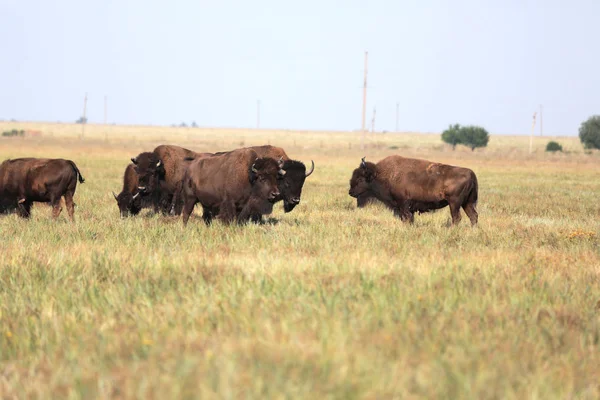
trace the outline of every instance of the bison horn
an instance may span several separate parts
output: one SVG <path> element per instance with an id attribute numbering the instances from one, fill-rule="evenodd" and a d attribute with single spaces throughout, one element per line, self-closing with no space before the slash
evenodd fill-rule
<path id="1" fill-rule="evenodd" d="M 286 173 L 286 171 L 280 168 L 278 172 L 281 176 L 284 176 Z"/>
<path id="2" fill-rule="evenodd" d="M 134 195 L 133 195 L 132 199 L 136 199 L 139 195 L 141 193 L 138 192 Z"/>
<path id="3" fill-rule="evenodd" d="M 161 165 L 161 161 L 160 159 L 156 165 L 156 167 L 160 167 Z"/>
<path id="4" fill-rule="evenodd" d="M 313 172 L 314 170 L 314 162 L 315 161 L 311 160 L 311 165 L 312 163 L 310 171 L 305 174 L 305 178 L 306 177 L 310 176 Z"/>
<path id="5" fill-rule="evenodd" d="M 118 202 L 118 197 L 114 192 L 114 190 L 112 193 L 116 201 L 117 200 Z"/>
<path id="6" fill-rule="evenodd" d="M 361 167 L 366 168 L 366 164 L 365 160 L 366 156 L 362 158 L 361 161 Z"/>
<path id="7" fill-rule="evenodd" d="M 256 168 L 254 163 L 253 162 L 251 169 L 252 172 L 257 173 L 258 173 L 258 170 Z"/>
<path id="8" fill-rule="evenodd" d="M 131 158 L 131 161 L 135 164 L 137 165 L 137 158 Z"/>

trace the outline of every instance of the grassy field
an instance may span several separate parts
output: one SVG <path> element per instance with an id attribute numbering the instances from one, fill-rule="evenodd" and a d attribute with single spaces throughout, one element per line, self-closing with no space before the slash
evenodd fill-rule
<path id="1" fill-rule="evenodd" d="M 0 397 L 5 398 L 369 398 L 530 398 L 534 399 L 600 398 L 600 155 L 584 153 L 577 138 L 557 138 L 568 153 L 553 155 L 542 152 L 548 138 L 535 138 L 534 154 L 528 155 L 528 137 L 492 136 L 488 148 L 472 152 L 461 147 L 454 152 L 442 145 L 438 135 L 413 133 L 369 135 L 361 151 L 359 134 L 346 132 L 312 132 L 108 126 L 89 125 L 82 140 L 78 125 L 0 123 L 0 131 L 21 128 L 42 131 L 42 137 L 0 140 L 0 160 L 24 156 L 64 157 L 75 160 L 87 182 L 76 189 L 76 224 L 68 223 L 65 213 L 54 223 L 49 206 L 35 205 L 31 221 L 23 221 L 13 215 L 0 218 Z M 284 147 L 292 158 L 317 164 L 314 174 L 307 180 L 300 205 L 291 213 L 284 215 L 280 204 L 267 225 L 205 227 L 197 214 L 185 230 L 180 219 L 151 215 L 146 211 L 136 218 L 121 220 L 111 191 L 120 191 L 123 170 L 131 157 L 160 143 L 179 144 L 198 151 L 214 151 L 267 143 Z M 416 217 L 414 226 L 404 225 L 380 205 L 358 210 L 348 194 L 348 180 L 363 155 L 374 162 L 393 153 L 472 168 L 480 179 L 479 228 L 472 229 L 465 217 L 458 227 L 449 228 L 449 209 Z"/>

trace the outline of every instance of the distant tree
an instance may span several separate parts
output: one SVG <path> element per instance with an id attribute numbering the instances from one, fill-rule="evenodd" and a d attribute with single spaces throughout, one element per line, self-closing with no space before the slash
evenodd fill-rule
<path id="1" fill-rule="evenodd" d="M 579 131 L 579 137 L 581 142 L 586 149 L 600 149 L 600 115 L 594 115 L 581 124 Z"/>
<path id="2" fill-rule="evenodd" d="M 195 121 L 192 121 L 191 125 L 190 126 L 194 128 L 197 128 L 198 126 Z"/>
<path id="3" fill-rule="evenodd" d="M 2 136 L 6 137 L 21 136 L 21 137 L 24 136 L 25 132 L 24 130 L 18 130 L 14 129 L 10 131 L 6 131 L 2 133 Z"/>
<path id="4" fill-rule="evenodd" d="M 187 124 L 184 122 L 183 121 L 180 125 L 180 127 L 187 127 Z"/>
<path id="5" fill-rule="evenodd" d="M 83 116 L 81 117 L 75 121 L 75 123 L 80 124 L 86 124 L 88 120 L 87 117 L 83 117 Z"/>
<path id="6" fill-rule="evenodd" d="M 555 152 L 559 151 L 562 152 L 563 150 L 562 146 L 558 143 L 554 141 L 550 141 L 549 143 L 548 141 L 546 148 L 546 152 Z"/>
<path id="7" fill-rule="evenodd" d="M 472 152 L 475 148 L 482 147 L 486 147 L 488 143 L 489 139 L 489 135 L 487 131 L 482 127 L 476 126 L 462 126 L 459 132 L 459 136 L 461 143 L 471 148 Z"/>
<path id="8" fill-rule="evenodd" d="M 454 151 L 457 144 L 461 144 L 460 130 L 461 128 L 459 124 L 449 125 L 449 128 L 444 131 L 441 136 L 442 140 L 446 143 L 451 144 Z"/>

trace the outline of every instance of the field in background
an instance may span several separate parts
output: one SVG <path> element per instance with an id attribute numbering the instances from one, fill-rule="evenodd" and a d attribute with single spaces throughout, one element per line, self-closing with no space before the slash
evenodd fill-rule
<path id="1" fill-rule="evenodd" d="M 283 394 L 290 397 L 381 398 L 559 398 L 600 396 L 600 203 L 600 155 L 584 153 L 578 138 L 558 138 L 568 154 L 547 154 L 542 151 L 550 137 L 535 138 L 533 156 L 528 154 L 529 137 L 493 136 L 486 150 L 447 149 L 436 134 L 370 134 L 362 151 L 359 133 L 313 132 L 88 125 L 81 140 L 81 125 L 0 123 L 0 130 L 29 129 L 42 132 L 40 137 L 0 139 L 0 160 L 24 156 L 65 157 L 75 161 L 87 180 L 76 191 L 76 224 L 67 223 L 65 215 L 53 223 L 48 206 L 36 205 L 31 222 L 12 216 L 0 217 L 0 388 L 1 396 L 160 398 L 199 396 L 273 398 Z M 279 204 L 268 225 L 205 227 L 197 216 L 184 230 L 180 219 L 142 213 L 138 218 L 121 221 L 111 191 L 119 192 L 123 171 L 130 157 L 164 143 L 179 144 L 198 151 L 215 151 L 266 143 L 283 146 L 291 157 L 316 164 L 315 173 L 307 180 L 300 205 L 287 215 Z M 465 218 L 459 227 L 448 228 L 449 210 L 417 216 L 415 226 L 403 225 L 380 205 L 358 211 L 348 193 L 348 179 L 363 155 L 374 162 L 390 154 L 412 156 L 469 167 L 476 172 L 480 185 L 480 227 L 471 229 Z"/>

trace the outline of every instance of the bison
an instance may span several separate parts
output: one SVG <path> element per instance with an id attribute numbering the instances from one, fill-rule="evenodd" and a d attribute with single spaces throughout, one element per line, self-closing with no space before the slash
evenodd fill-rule
<path id="1" fill-rule="evenodd" d="M 126 167 L 123 179 L 123 187 L 121 192 L 117 195 L 113 192 L 116 201 L 122 218 L 125 218 L 130 215 L 135 216 L 144 208 L 152 206 L 150 196 L 140 196 L 138 176 L 135 170 L 134 164 L 130 164 Z"/>
<path id="2" fill-rule="evenodd" d="M 461 206 L 470 219 L 472 225 L 476 225 L 478 221 L 478 214 L 476 208 L 478 197 L 478 183 L 475 173 L 470 169 L 453 166 L 417 159 L 406 158 L 396 155 L 385 158 L 377 163 L 365 162 L 364 156 L 359 167 L 354 170 L 350 182 L 349 195 L 355 198 L 370 193 L 393 210 L 395 215 L 413 224 L 415 212 L 423 213 L 443 208 L 449 205 L 453 226 L 461 220 L 460 210 Z"/>
<path id="3" fill-rule="evenodd" d="M 204 158 L 198 158 L 191 162 L 184 176 L 182 193 L 184 201 L 183 214 L 183 223 L 186 225 L 195 205 L 199 202 L 203 208 L 203 220 L 209 226 L 214 216 L 218 216 L 224 223 L 229 224 L 237 217 L 238 223 L 246 223 L 252 216 L 267 214 L 272 211 L 272 205 L 280 195 L 277 184 L 278 178 L 283 177 L 286 173 L 282 168 L 283 162 L 268 158 L 259 158 L 256 152 L 251 149 L 240 149 L 229 152 Z"/>
<path id="4" fill-rule="evenodd" d="M 290 159 L 283 148 L 268 145 L 262 146 L 249 147 L 258 154 L 258 157 L 269 157 L 277 160 L 281 159 L 284 161 L 282 169 L 286 172 L 284 178 L 279 180 L 279 186 L 280 195 L 275 201 L 283 200 L 284 208 L 284 212 L 290 212 L 300 203 L 301 195 L 305 179 L 313 173 L 314 169 L 314 161 L 311 160 L 311 169 L 307 173 L 306 167 L 302 162 Z"/>
<path id="5" fill-rule="evenodd" d="M 283 169 L 286 173 L 283 179 L 279 179 L 278 187 L 281 195 L 276 199 L 276 202 L 283 200 L 284 206 L 284 212 L 290 212 L 300 203 L 301 195 L 305 179 L 313 173 L 314 169 L 314 161 L 311 160 L 311 169 L 307 173 L 306 167 L 302 162 L 290 159 L 283 148 L 269 145 L 255 146 L 245 148 L 253 150 L 257 153 L 258 157 L 267 157 L 279 160 L 283 160 Z M 215 155 L 224 154 L 226 152 L 215 153 Z"/>
<path id="6" fill-rule="evenodd" d="M 62 211 L 61 202 L 61 196 L 64 198 L 70 220 L 74 221 L 74 203 L 73 198 L 77 184 L 85 181 L 75 163 L 71 160 L 57 159 L 19 158 L 21 159 L 6 160 L 0 166 L 0 202 L 4 209 L 16 208 L 19 216 L 23 218 L 29 218 L 31 214 L 31 209 L 33 202 L 51 203 L 52 209 L 52 216 L 56 219 Z"/>
<path id="7" fill-rule="evenodd" d="M 154 203 L 155 212 L 158 212 L 160 203 L 166 201 L 166 207 L 163 211 L 172 215 L 179 215 L 182 209 L 181 192 L 181 187 L 183 176 L 188 165 L 187 161 L 212 155 L 211 153 L 198 153 L 178 146 L 170 145 L 160 145 L 151 152 L 140 153 L 137 157 L 131 159 L 136 166 L 135 169 L 138 174 L 139 184 L 139 191 L 144 195 L 151 195 Z"/>

